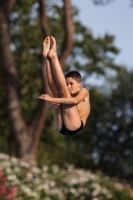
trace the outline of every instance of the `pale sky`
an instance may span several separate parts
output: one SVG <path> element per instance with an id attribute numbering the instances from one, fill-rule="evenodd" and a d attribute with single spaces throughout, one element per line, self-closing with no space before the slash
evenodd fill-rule
<path id="1" fill-rule="evenodd" d="M 122 64 L 128 67 L 128 69 L 133 69 L 133 7 L 129 6 L 131 5 L 131 1 L 129 0 L 116 0 L 112 1 L 109 5 L 103 6 L 97 6 L 92 3 L 92 0 L 72 0 L 72 4 L 79 8 L 79 20 L 86 26 L 91 29 L 92 33 L 96 36 L 104 36 L 105 32 L 115 36 L 115 43 L 114 41 L 115 46 L 121 50 L 119 54 L 116 58 L 116 63 L 121 64 Z"/>

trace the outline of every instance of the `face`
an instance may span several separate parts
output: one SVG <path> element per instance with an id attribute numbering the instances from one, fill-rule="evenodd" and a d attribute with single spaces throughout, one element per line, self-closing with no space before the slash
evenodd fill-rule
<path id="1" fill-rule="evenodd" d="M 81 80 L 80 82 L 78 82 L 72 78 L 70 77 L 68 78 L 66 78 L 66 82 L 71 95 L 73 95 L 79 92 L 82 84 Z"/>

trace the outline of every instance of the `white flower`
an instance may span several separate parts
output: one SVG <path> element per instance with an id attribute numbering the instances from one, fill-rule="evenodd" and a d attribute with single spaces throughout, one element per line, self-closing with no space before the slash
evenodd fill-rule
<path id="1" fill-rule="evenodd" d="M 78 182 L 81 184 L 85 183 L 89 181 L 89 178 L 86 176 L 82 176 L 78 178 Z"/>
<path id="2" fill-rule="evenodd" d="M 29 181 L 31 181 L 33 178 L 33 174 L 30 172 L 28 172 L 26 176 L 26 180 Z"/>
<path id="3" fill-rule="evenodd" d="M 11 165 L 10 161 L 8 161 L 4 160 L 6 161 L 1 161 L 0 167 L 5 169 L 6 167 L 10 167 Z"/>
<path id="4" fill-rule="evenodd" d="M 44 165 L 42 169 L 43 172 L 47 172 L 48 170 L 48 166 Z"/>
<path id="5" fill-rule="evenodd" d="M 14 174 L 10 174 L 12 175 L 8 175 L 7 178 L 8 181 L 12 181 L 17 180 L 17 176 Z"/>
<path id="6" fill-rule="evenodd" d="M 14 157 L 11 157 L 10 159 L 11 163 L 15 165 L 19 163 L 18 159 Z"/>
<path id="7" fill-rule="evenodd" d="M 8 161 L 10 157 L 9 155 L 0 153 L 0 160 L 7 160 Z"/>
<path id="8" fill-rule="evenodd" d="M 32 166 L 36 166 L 36 164 L 37 164 L 35 160 L 30 160 L 30 163 L 28 163 Z"/>
<path id="9" fill-rule="evenodd" d="M 70 180 L 71 185 L 74 185 L 79 183 L 77 178 L 74 177 L 71 179 Z"/>
<path id="10" fill-rule="evenodd" d="M 20 166 L 28 169 L 30 166 L 30 164 L 21 160 L 20 161 Z"/>
<path id="11" fill-rule="evenodd" d="M 92 193 L 92 196 L 95 197 L 100 193 L 102 189 L 100 185 L 97 183 L 93 183 L 92 185 L 92 189 L 93 187 L 94 189 Z"/>
<path id="12" fill-rule="evenodd" d="M 74 165 L 68 165 L 67 170 L 70 171 L 70 172 L 74 170 Z"/>
<path id="13" fill-rule="evenodd" d="M 77 196 L 78 192 L 77 194 L 77 189 L 73 188 L 70 188 L 70 191 L 73 195 Z"/>
<path id="14" fill-rule="evenodd" d="M 54 188 L 54 189 L 50 191 L 50 195 L 54 196 L 55 195 L 57 199 L 58 196 L 58 199 L 62 200 L 63 199 L 64 200 L 64 196 L 61 190 L 62 189 Z"/>
<path id="15" fill-rule="evenodd" d="M 24 185 L 21 185 L 21 190 L 29 196 L 31 195 L 32 191 L 30 188 Z"/>
<path id="16" fill-rule="evenodd" d="M 46 183 L 44 184 L 40 187 L 44 190 L 46 190 L 44 191 L 48 194 L 50 190 L 49 186 L 50 185 Z"/>
<path id="17" fill-rule="evenodd" d="M 49 185 L 52 187 L 53 187 L 57 184 L 56 183 L 53 179 L 52 181 L 49 181 Z"/>
<path id="18" fill-rule="evenodd" d="M 7 167 L 4 169 L 7 174 L 9 174 L 13 173 L 11 168 L 9 167 Z"/>
<path id="19" fill-rule="evenodd" d="M 47 179 L 49 176 L 49 174 L 46 174 L 44 173 L 40 176 L 44 179 Z"/>
<path id="20" fill-rule="evenodd" d="M 79 187 L 78 190 L 79 194 L 86 193 L 84 194 L 89 194 L 90 193 L 89 188 L 83 187 Z"/>
<path id="21" fill-rule="evenodd" d="M 41 170 L 40 169 L 36 167 L 32 167 L 31 170 L 31 172 L 37 175 L 41 173 Z"/>
<path id="22" fill-rule="evenodd" d="M 121 190 L 125 187 L 120 183 L 116 182 L 115 185 L 115 187 L 119 189 L 120 190 Z"/>
<path id="23" fill-rule="evenodd" d="M 40 184 L 41 182 L 42 181 L 38 178 L 35 178 L 34 181 L 35 184 Z"/>
<path id="24" fill-rule="evenodd" d="M 32 194 L 31 192 L 30 197 L 32 197 L 37 200 L 37 199 L 40 200 L 39 196 L 36 192 L 32 191 Z"/>
<path id="25" fill-rule="evenodd" d="M 53 165 L 52 168 L 53 174 L 56 174 L 60 172 L 60 170 L 58 166 L 57 165 Z"/>
<path id="26" fill-rule="evenodd" d="M 16 167 L 13 169 L 14 173 L 19 174 L 21 172 L 21 168 L 20 167 Z"/>
<path id="27" fill-rule="evenodd" d="M 90 173 L 89 176 L 90 180 L 93 181 L 97 181 L 98 180 L 98 176 L 92 173 Z"/>

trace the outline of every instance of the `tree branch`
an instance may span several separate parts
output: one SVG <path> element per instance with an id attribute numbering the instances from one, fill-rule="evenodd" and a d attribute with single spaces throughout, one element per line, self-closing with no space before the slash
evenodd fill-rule
<path id="1" fill-rule="evenodd" d="M 62 47 L 62 51 L 60 52 L 62 52 L 59 58 L 61 66 L 63 67 L 67 58 L 71 51 L 72 50 L 73 42 L 74 26 L 72 18 L 72 14 L 71 1 L 69 0 L 63 0 L 64 6 L 64 29 L 66 34 L 65 35 Z"/>
<path id="2" fill-rule="evenodd" d="M 47 107 L 45 102 L 39 100 L 39 103 L 33 120 L 30 126 L 30 131 L 31 133 L 33 130 L 34 135 L 33 137 L 34 141 L 34 149 L 38 150 L 37 149 L 37 148 L 41 134 L 42 130 L 44 126 L 47 114 Z M 47 23 L 46 10 L 45 0 L 38 0 L 39 4 L 39 9 L 40 21 L 43 34 L 44 39 L 47 35 L 50 35 L 50 32 L 49 27 Z M 46 79 L 45 66 L 45 61 L 41 55 L 42 69 L 42 85 L 43 93 L 49 93 L 49 90 Z"/>
<path id="3" fill-rule="evenodd" d="M 0 20 L 1 18 L 0 27 L 0 53 L 5 81 L 6 85 L 5 83 L 7 94 L 7 98 L 9 118 L 10 119 L 13 130 L 13 131 L 16 135 L 17 138 L 18 136 L 17 132 L 22 132 L 24 127 L 26 127 L 26 125 L 22 117 L 21 112 L 18 95 L 18 85 L 17 74 L 16 70 L 12 53 L 10 49 L 10 40 L 8 24 L 8 18 L 3 8 L 2 11 L 0 8 Z"/>
<path id="4" fill-rule="evenodd" d="M 12 9 L 16 1 L 17 0 L 0 0 L 0 4 L 2 9 L 3 9 L 3 11 L 6 15 L 7 16 L 8 16 Z"/>
<path id="5" fill-rule="evenodd" d="M 47 22 L 46 11 L 46 7 L 45 0 L 38 0 L 39 2 L 39 9 L 40 19 L 42 30 L 44 37 L 48 36 L 49 34 L 50 36 L 50 30 Z"/>

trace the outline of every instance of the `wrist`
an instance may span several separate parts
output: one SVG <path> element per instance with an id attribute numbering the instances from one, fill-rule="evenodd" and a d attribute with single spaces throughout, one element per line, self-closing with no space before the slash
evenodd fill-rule
<path id="1" fill-rule="evenodd" d="M 59 60 L 58 59 L 56 52 L 55 54 L 50 57 L 51 61 Z"/>

